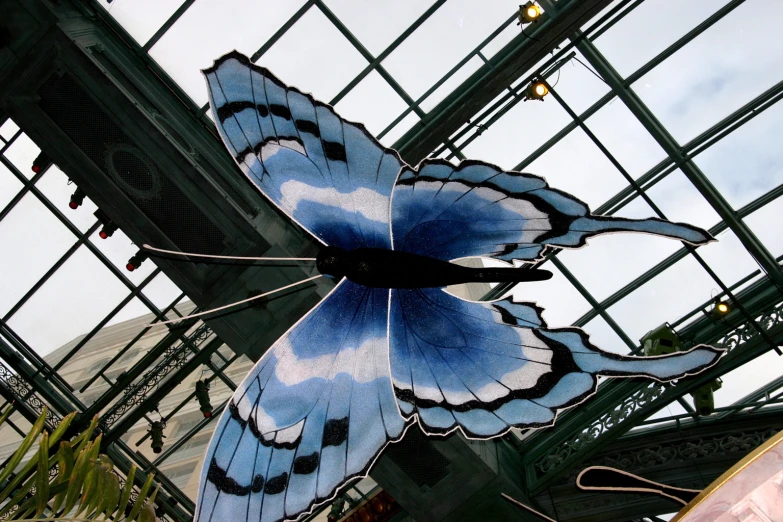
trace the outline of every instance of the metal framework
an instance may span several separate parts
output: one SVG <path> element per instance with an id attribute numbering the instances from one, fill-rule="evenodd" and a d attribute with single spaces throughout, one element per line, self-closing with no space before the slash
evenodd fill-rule
<path id="1" fill-rule="evenodd" d="M 552 263 L 591 306 L 574 324 L 581 327 L 600 316 L 633 354 L 641 348 L 611 315 L 613 306 L 688 256 L 697 262 L 736 308 L 724 321 L 716 322 L 706 314 L 714 297 L 705 295 L 701 304 L 673 324 L 688 345 L 708 343 L 729 348 L 729 353 L 717 367 L 673 386 L 634 380 L 604 383 L 591 403 L 561 415 L 556 428 L 506 441 L 522 454 L 525 494 L 542 510 L 563 520 L 592 520 L 577 515 L 592 504 L 591 519 L 624 520 L 663 513 L 672 506 L 654 501 L 636 504 L 618 496 L 612 508 L 580 495 L 567 482 L 584 463 L 609 462 L 620 453 L 630 454 L 642 447 L 645 439 L 684 441 L 752 432 L 745 443 L 699 480 L 715 475 L 780 427 L 779 412 L 783 398 L 783 377 L 764 384 L 754 392 L 702 420 L 682 399 L 692 390 L 774 349 L 783 342 L 783 273 L 780 262 L 744 220 L 783 194 L 782 184 L 735 210 L 696 164 L 697 156 L 773 106 L 783 97 L 782 80 L 688 142 L 679 143 L 635 92 L 634 83 L 750 0 L 731 0 L 630 75 L 623 78 L 593 43 L 641 4 L 642 0 L 614 2 L 609 9 L 607 0 L 541 0 L 547 17 L 488 58 L 482 52 L 488 43 L 516 20 L 511 4 L 508 19 L 417 100 L 408 94 L 382 63 L 448 1 L 437 0 L 377 56 L 372 54 L 322 0 L 307 0 L 251 57 L 257 61 L 310 10 L 319 10 L 368 63 L 330 102 L 336 105 L 374 70 L 408 106 L 378 136 L 383 137 L 412 113 L 421 120 L 394 144 L 412 165 L 428 155 L 464 159 L 463 150 L 522 101 L 522 92 L 533 78 L 545 78 L 551 92 L 545 103 L 559 104 L 571 121 L 515 166 L 524 169 L 571 133 L 579 128 L 627 181 L 627 185 L 595 210 L 597 214 L 612 215 L 641 197 L 660 218 L 666 217 L 648 191 L 674 171 L 681 171 L 721 218 L 709 232 L 731 231 L 760 268 L 738 281 L 724 282 L 698 252 L 686 245 L 602 300 L 597 299 L 552 251 L 543 263 Z M 0 139 L 0 163 L 22 186 L 0 211 L 0 226 L 25 198 L 34 198 L 72 234 L 72 244 L 0 319 L 0 395 L 29 420 L 37 416 L 45 404 L 49 406 L 48 422 L 54 426 L 66 412 L 79 411 L 78 427 L 99 414 L 106 450 L 122 471 L 134 461 L 144 472 L 136 477 L 140 481 L 195 436 L 212 426 L 209 418 L 198 423 L 151 462 L 120 439 L 129 428 L 149 417 L 163 398 L 192 373 L 208 366 L 212 372 L 211 379 L 235 390 L 236 384 L 227 373 L 240 356 L 226 356 L 221 339 L 204 323 L 191 321 L 172 327 L 130 369 L 112 379 L 110 370 L 152 327 L 140 328 L 136 336 L 77 389 L 57 372 L 83 349 L 130 301 L 139 300 L 159 321 L 178 313 L 184 292 L 161 310 L 144 292 L 161 271 L 159 267 L 137 285 L 94 243 L 99 221 L 82 231 L 38 186 L 46 169 L 28 178 L 6 153 L 24 134 L 20 129 Z M 50 364 L 8 323 L 79 249 L 85 248 L 127 288 L 127 295 L 55 364 Z M 644 174 L 634 177 L 591 129 L 591 117 L 611 102 L 623 104 L 667 155 Z M 196 2 L 185 0 L 148 41 L 138 45 L 96 1 L 75 4 L 81 15 L 116 35 L 179 99 L 195 123 L 213 130 L 206 106 L 197 107 L 148 53 Z M 553 78 L 558 68 L 577 59 L 576 51 L 610 91 L 579 115 L 562 97 Z M 193 501 L 161 473 L 161 509 L 169 518 L 184 521 L 193 515 Z M 429 112 L 421 108 L 422 102 L 476 56 L 485 64 Z M 686 458 L 667 471 L 687 482 L 702 463 Z M 652 415 L 676 400 L 686 408 L 686 413 L 651 419 Z M 109 387 L 88 405 L 77 396 L 104 382 Z M 192 393 L 164 416 L 167 420 L 193 399 Z M 501 285 L 486 296 L 497 298 L 510 289 Z"/>

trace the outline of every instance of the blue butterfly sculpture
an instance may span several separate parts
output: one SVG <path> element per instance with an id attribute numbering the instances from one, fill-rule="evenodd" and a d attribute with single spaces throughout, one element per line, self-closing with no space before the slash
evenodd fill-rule
<path id="1" fill-rule="evenodd" d="M 365 475 L 384 447 L 397 439 L 416 421 L 426 434 L 446 434 L 456 429 L 471 438 L 490 438 L 506 433 L 509 429 L 552 426 L 558 409 L 580 403 L 596 390 L 596 375 L 646 377 L 666 381 L 696 373 L 715 363 L 723 352 L 703 346 L 669 356 L 639 358 L 602 352 L 577 328 L 548 328 L 537 305 L 506 300 L 473 303 L 453 296 L 436 285 L 405 285 L 405 269 L 389 261 L 403 281 L 363 285 L 356 275 L 342 278 L 332 291 L 268 350 L 239 387 L 217 425 L 205 459 L 197 504 L 196 521 L 250 520 L 264 522 L 293 519 L 330 499 L 348 479 Z M 635 220 L 593 216 L 586 205 L 570 195 L 548 187 L 544 179 L 469 160 L 456 167 L 442 160 L 426 159 L 415 169 L 405 164 L 396 151 L 384 147 L 360 124 L 344 121 L 331 107 L 286 84 L 234 51 L 204 71 L 219 132 L 238 165 L 266 197 L 338 256 L 360 251 L 398 253 L 443 262 L 473 256 L 530 262 L 540 259 L 547 247 L 577 248 L 590 236 L 608 232 L 629 231 L 662 235 L 698 245 L 713 240 L 707 231 L 656 219 Z"/>

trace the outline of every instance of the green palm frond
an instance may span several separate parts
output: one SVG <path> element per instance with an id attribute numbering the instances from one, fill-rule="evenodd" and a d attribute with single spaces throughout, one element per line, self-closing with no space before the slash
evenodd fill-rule
<path id="1" fill-rule="evenodd" d="M 76 414 L 67 415 L 51 434 L 44 430 L 47 412 L 45 408 L 16 451 L 0 471 L 0 518 L 16 520 L 57 521 L 61 522 L 112 519 L 119 522 L 151 522 L 155 520 L 154 502 L 157 488 L 150 494 L 154 475 L 148 475 L 135 502 L 130 500 L 136 471 L 135 465 L 131 468 L 124 486 L 120 487 L 120 478 L 114 471 L 114 464 L 108 456 L 100 454 L 101 434 L 92 439 L 97 423 L 97 417 L 93 419 L 88 428 L 70 440 L 61 440 Z M 23 458 L 38 440 L 36 453 L 22 466 Z M 9 407 L 0 417 L 0 426 L 4 423 L 13 408 Z M 49 471 L 57 465 L 57 474 L 53 478 Z M 60 448 L 52 452 L 58 441 Z"/>

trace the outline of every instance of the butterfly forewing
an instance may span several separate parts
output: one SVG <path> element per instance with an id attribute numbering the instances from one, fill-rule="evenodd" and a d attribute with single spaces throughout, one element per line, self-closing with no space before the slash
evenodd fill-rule
<path id="1" fill-rule="evenodd" d="M 361 124 L 348 122 L 339 117 L 331 107 L 294 88 L 288 87 L 267 70 L 254 65 L 244 55 L 234 52 L 219 59 L 212 68 L 204 71 L 217 126 L 221 136 L 242 170 L 268 198 L 323 243 L 347 249 L 366 247 L 390 249 L 389 200 L 402 164 L 397 153 L 380 145 Z"/>

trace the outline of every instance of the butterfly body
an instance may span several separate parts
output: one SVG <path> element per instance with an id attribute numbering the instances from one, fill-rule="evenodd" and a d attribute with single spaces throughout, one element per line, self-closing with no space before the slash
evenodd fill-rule
<path id="1" fill-rule="evenodd" d="M 451 261 L 471 257 L 531 263 L 541 261 L 549 248 L 581 248 L 589 237 L 610 232 L 642 232 L 678 239 L 698 246 L 713 239 L 704 229 L 654 218 L 637 220 L 593 215 L 583 201 L 549 186 L 543 178 L 472 160 L 455 165 L 440 159 L 426 159 L 414 168 L 404 163 L 396 151 L 383 147 L 362 125 L 343 120 L 333 108 L 290 86 L 237 52 L 231 52 L 204 71 L 218 131 L 242 172 L 267 198 L 324 245 L 316 268 L 341 280 L 329 294 L 267 350 L 236 391 L 219 420 L 205 458 L 195 519 L 199 522 L 234 520 L 269 522 L 295 519 L 317 504 L 328 502 L 349 479 L 365 475 L 386 444 L 401 439 L 407 426 L 416 423 L 426 433 L 443 435 L 459 429 L 467 437 L 491 438 L 515 428 L 537 428 L 554 425 L 557 410 L 580 403 L 595 392 L 598 376 L 639 376 L 668 381 L 696 373 L 716 363 L 723 352 L 705 345 L 662 357 L 634 357 L 601 351 L 580 328 L 548 328 L 539 306 L 507 298 L 491 302 L 469 302 L 444 291 L 442 287 L 465 281 L 500 281 L 535 274 L 536 270 L 465 268 Z"/>
<path id="2" fill-rule="evenodd" d="M 550 279 L 551 272 L 540 270 L 520 270 L 512 268 L 475 268 L 462 266 L 451 262 L 407 252 L 376 248 L 361 248 L 348 251 L 334 247 L 325 247 L 316 258 L 316 267 L 322 274 L 338 279 L 345 277 L 352 282 L 371 288 L 405 289 L 443 287 L 474 282 L 517 282 Z"/>

